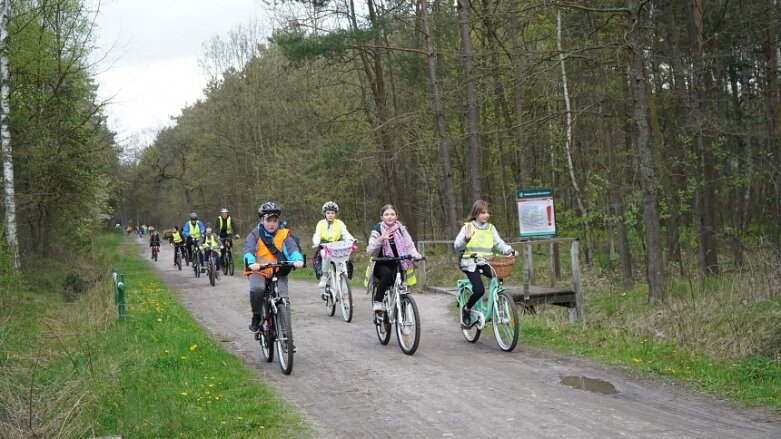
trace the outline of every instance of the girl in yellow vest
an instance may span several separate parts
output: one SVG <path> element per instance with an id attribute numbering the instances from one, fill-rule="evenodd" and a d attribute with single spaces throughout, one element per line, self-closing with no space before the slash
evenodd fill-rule
<path id="1" fill-rule="evenodd" d="M 207 223 L 205 226 L 205 233 L 203 239 L 202 246 L 204 250 L 202 255 L 206 261 L 212 252 L 215 256 L 216 262 L 216 276 L 219 277 L 219 273 L 221 269 L 220 254 L 223 246 L 221 241 L 214 232 L 211 224 Z M 205 273 L 205 267 L 201 269 Z"/>
<path id="2" fill-rule="evenodd" d="M 483 261 L 479 263 L 468 256 L 475 254 L 480 257 L 487 258 L 493 256 L 495 252 L 506 255 L 518 255 L 515 251 L 501 239 L 495 227 L 488 222 L 490 215 L 490 206 L 485 200 L 478 200 L 473 204 L 469 218 L 461 229 L 454 242 L 455 251 L 461 251 L 463 256 L 460 261 L 460 267 L 472 284 L 472 295 L 462 310 L 462 325 L 469 325 L 471 307 L 484 295 L 485 289 L 481 274 L 491 279 L 492 275 L 489 265 Z"/>
<path id="3" fill-rule="evenodd" d="M 180 231 L 178 226 L 174 226 L 174 230 L 171 235 L 170 240 L 171 245 L 174 247 L 174 266 L 176 266 L 176 252 L 182 251 L 183 255 L 185 253 L 182 249 L 184 245 L 184 237 Z"/>
<path id="4" fill-rule="evenodd" d="M 320 279 L 319 288 L 325 288 L 327 281 L 327 275 L 324 275 L 322 267 L 328 267 L 330 263 L 330 258 L 319 248 L 321 243 L 328 243 L 338 241 L 353 241 L 355 240 L 348 230 L 345 224 L 340 220 L 336 218 L 339 208 L 335 202 L 331 201 L 327 201 L 322 207 L 322 211 L 326 218 L 319 221 L 312 239 L 313 244 L 313 248 L 317 249 L 313 258 L 313 265 L 317 278 Z"/>

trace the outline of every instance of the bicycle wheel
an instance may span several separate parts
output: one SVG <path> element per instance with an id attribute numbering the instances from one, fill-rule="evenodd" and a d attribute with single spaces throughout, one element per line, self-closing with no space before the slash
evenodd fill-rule
<path id="1" fill-rule="evenodd" d="M 467 341 L 471 343 L 477 342 L 480 337 L 481 333 L 481 328 L 480 330 L 476 324 L 468 328 L 462 328 L 462 333 Z M 461 304 L 466 304 L 472 292 L 467 289 L 460 289 L 458 299 L 456 304 L 459 310 L 459 323 L 461 320 Z"/>
<path id="2" fill-rule="evenodd" d="M 413 355 L 418 347 L 420 339 L 420 329 L 419 312 L 414 298 L 407 294 L 403 294 L 400 298 L 400 306 L 397 312 L 396 323 L 395 321 L 397 339 L 399 346 L 404 353 L 408 355 Z"/>
<path id="3" fill-rule="evenodd" d="M 493 312 L 493 329 L 498 345 L 503 351 L 510 352 L 515 348 L 519 337 L 519 314 L 515 303 L 511 296 L 505 291 L 500 291 L 497 295 L 494 305 Z"/>
<path id="4" fill-rule="evenodd" d="M 208 262 L 207 269 L 210 285 L 214 287 L 216 282 L 216 264 L 213 256 L 210 256 Z"/>
<path id="5" fill-rule="evenodd" d="M 198 254 L 194 254 L 194 257 L 192 265 L 195 273 L 195 278 L 199 278 L 201 274 L 201 265 L 200 258 Z"/>
<path id="6" fill-rule="evenodd" d="M 158 259 L 158 251 L 157 249 L 153 247 L 153 258 L 156 263 Z"/>
<path id="7" fill-rule="evenodd" d="M 182 268 L 181 255 L 178 250 L 175 250 L 175 264 L 178 268 L 180 272 Z"/>
<path id="8" fill-rule="evenodd" d="M 228 265 L 229 255 L 230 257 L 229 249 L 226 248 L 224 251 L 223 258 L 222 270 L 224 275 L 228 276 Z"/>
<path id="9" fill-rule="evenodd" d="M 275 316 L 277 332 L 276 345 L 277 349 L 278 361 L 280 368 L 284 374 L 288 375 L 292 372 L 293 364 L 294 347 L 293 338 L 291 317 L 288 305 L 280 302 L 277 306 L 277 313 Z"/>
<path id="10" fill-rule="evenodd" d="M 268 307 L 264 302 L 262 314 L 264 317 L 261 321 L 261 328 L 257 334 L 257 339 L 259 340 L 262 356 L 265 362 L 272 362 L 274 355 L 274 337 L 273 333 L 274 329 L 273 320 L 271 316 L 268 312 Z"/>
<path id="11" fill-rule="evenodd" d="M 339 280 L 340 287 L 339 296 L 341 310 L 343 318 L 345 322 L 351 322 L 353 311 L 353 306 L 351 288 L 347 273 L 341 273 Z"/>
<path id="12" fill-rule="evenodd" d="M 375 313 L 374 318 L 375 327 L 377 335 L 379 340 L 382 345 L 387 345 L 389 342 L 391 334 L 391 326 L 388 320 L 387 314 L 384 311 L 379 313 Z"/>

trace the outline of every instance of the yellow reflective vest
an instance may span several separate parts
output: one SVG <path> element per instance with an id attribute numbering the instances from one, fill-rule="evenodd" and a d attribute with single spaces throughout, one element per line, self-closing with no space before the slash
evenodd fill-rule
<path id="1" fill-rule="evenodd" d="M 486 257 L 493 256 L 494 243 L 493 230 L 493 225 L 490 223 L 486 229 L 479 229 L 473 225 L 474 233 L 470 240 L 466 244 L 464 254 L 466 256 L 474 254 L 480 257 Z M 468 222 L 464 224 L 472 224 Z"/>
<path id="2" fill-rule="evenodd" d="M 321 242 L 334 242 L 340 240 L 342 236 L 342 233 L 345 228 L 344 224 L 340 219 L 335 219 L 329 228 L 327 220 L 321 220 L 317 225 L 317 232 L 321 238 Z"/>

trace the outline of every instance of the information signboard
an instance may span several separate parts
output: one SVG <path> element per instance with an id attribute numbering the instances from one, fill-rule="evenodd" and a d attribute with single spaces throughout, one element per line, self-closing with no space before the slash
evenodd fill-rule
<path id="1" fill-rule="evenodd" d="M 518 191 L 516 202 L 518 210 L 519 218 L 520 234 L 521 238 L 536 237 L 550 237 L 556 234 L 554 206 L 552 189 L 525 189 Z"/>

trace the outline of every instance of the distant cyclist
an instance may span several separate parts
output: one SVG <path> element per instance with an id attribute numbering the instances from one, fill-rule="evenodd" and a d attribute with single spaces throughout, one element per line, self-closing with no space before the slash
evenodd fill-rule
<path id="1" fill-rule="evenodd" d="M 150 239 L 149 244 L 150 247 L 156 247 L 159 252 L 160 244 L 160 236 L 158 232 L 153 225 L 150 225 L 148 229 L 149 231 L 149 235 Z M 154 255 L 150 257 L 154 259 Z"/>
<path id="2" fill-rule="evenodd" d="M 328 243 L 338 241 L 354 241 L 354 239 L 347 229 L 346 225 L 340 220 L 336 218 L 339 211 L 339 207 L 334 201 L 327 201 L 322 207 L 322 212 L 326 218 L 319 221 L 312 239 L 314 248 L 318 248 L 321 243 Z M 319 288 L 325 288 L 327 281 L 327 276 L 323 267 L 328 267 L 330 262 L 322 250 L 318 249 L 313 256 L 312 263 L 317 278 L 320 279 Z"/>
<path id="3" fill-rule="evenodd" d="M 192 261 L 194 250 L 193 246 L 201 240 L 205 232 L 205 227 L 203 222 L 199 221 L 197 213 L 193 212 L 189 216 L 189 221 L 185 222 L 182 228 L 182 233 L 185 239 L 188 253 L 188 260 Z"/>
<path id="4" fill-rule="evenodd" d="M 214 254 L 216 261 L 216 271 L 215 276 L 219 278 L 219 273 L 221 268 L 220 255 L 223 244 L 213 231 L 212 225 L 207 223 L 205 226 L 205 232 L 202 244 L 204 250 L 203 255 L 204 260 L 208 260 L 208 257 L 212 254 Z M 202 268 L 202 272 L 204 272 L 206 268 Z"/>
<path id="5" fill-rule="evenodd" d="M 232 240 L 235 238 L 239 238 L 239 236 L 236 232 L 238 229 L 236 224 L 227 208 L 221 208 L 220 215 L 217 219 L 217 228 L 216 232 L 224 246 L 232 248 Z M 224 252 L 220 252 L 220 262 L 224 264 Z"/>
<path id="6" fill-rule="evenodd" d="M 263 304 L 263 295 L 267 283 L 273 275 L 272 269 L 259 270 L 261 265 L 277 262 L 281 259 L 293 262 L 296 269 L 304 266 L 304 260 L 299 248 L 288 229 L 280 226 L 281 209 L 275 202 L 267 202 L 262 204 L 258 210 L 260 222 L 245 238 L 243 261 L 245 266 L 244 274 L 248 277 L 250 288 L 250 300 L 252 316 L 249 328 L 250 332 L 258 332 L 260 325 L 261 312 Z M 277 285 L 279 297 L 288 298 L 288 274 L 284 271 L 278 271 L 277 275 L 278 281 Z"/>
<path id="7" fill-rule="evenodd" d="M 185 239 L 180 231 L 178 226 L 174 226 L 174 230 L 171 235 L 170 240 L 171 245 L 174 246 L 174 266 L 176 266 L 176 254 L 181 251 L 181 247 L 185 245 Z"/>

